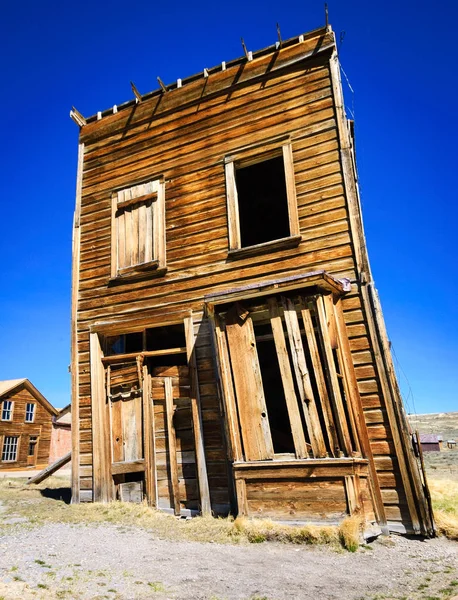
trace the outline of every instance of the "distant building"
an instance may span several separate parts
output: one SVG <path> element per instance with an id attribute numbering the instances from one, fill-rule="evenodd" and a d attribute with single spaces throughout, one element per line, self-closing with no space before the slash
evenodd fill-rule
<path id="1" fill-rule="evenodd" d="M 440 445 L 439 436 L 435 434 L 420 434 L 420 442 L 423 452 L 439 452 L 441 448 L 440 449 Z"/>
<path id="2" fill-rule="evenodd" d="M 45 467 L 49 460 L 53 423 L 53 418 L 58 415 L 59 411 L 53 407 L 32 383 L 27 378 L 19 379 L 0 381 L 0 470 Z"/>
<path id="3" fill-rule="evenodd" d="M 50 449 L 49 464 L 51 464 L 68 453 L 71 449 L 71 404 L 69 404 L 61 410 L 57 415 L 53 417 L 51 443 Z"/>
<path id="4" fill-rule="evenodd" d="M 456 440 L 452 439 L 447 441 L 447 447 L 450 449 L 456 449 L 457 445 L 457 444 Z"/>

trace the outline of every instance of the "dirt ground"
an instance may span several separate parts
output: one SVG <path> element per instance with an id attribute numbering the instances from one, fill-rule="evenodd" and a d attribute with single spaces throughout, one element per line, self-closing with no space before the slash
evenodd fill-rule
<path id="1" fill-rule="evenodd" d="M 60 487 L 53 496 L 49 490 L 33 491 L 27 487 L 24 491 L 15 488 L 5 489 L 0 496 L 0 599 L 110 599 L 283 600 L 299 599 L 328 600 L 334 599 L 353 600 L 448 600 L 458 595 L 458 543 L 441 538 L 423 541 L 395 536 L 380 538 L 352 553 L 335 546 L 309 546 L 267 542 L 256 544 L 207 543 L 168 539 L 164 532 L 119 522 L 66 522 L 65 515 L 76 508 L 65 504 Z M 49 510 L 56 515 L 49 520 Z"/>

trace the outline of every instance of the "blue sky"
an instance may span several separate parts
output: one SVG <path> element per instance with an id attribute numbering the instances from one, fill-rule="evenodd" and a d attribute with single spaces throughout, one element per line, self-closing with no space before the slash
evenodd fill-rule
<path id="1" fill-rule="evenodd" d="M 324 22 L 323 2 L 312 0 L 231 2 L 165 3 L 103 1 L 70 3 L 28 0 L 4 5 L 0 27 L 0 47 L 2 136 L 0 192 L 0 380 L 27 376 L 58 408 L 70 402 L 69 349 L 72 214 L 74 205 L 78 127 L 67 117 L 72 104 L 86 116 L 133 98 L 128 81 L 132 80 L 143 94 L 157 88 L 156 76 L 169 83 L 242 55 L 241 35 L 250 51 L 275 43 L 277 21 L 285 39 L 321 26 Z M 330 22 L 339 40 L 341 30 L 346 32 L 339 54 L 354 93 L 345 85 L 347 106 L 355 114 L 357 154 L 366 234 L 374 277 L 381 296 L 388 332 L 401 368 L 400 381 L 409 412 L 458 411 L 457 280 L 456 224 L 458 215 L 456 183 L 458 124 L 455 116 L 457 91 L 455 48 L 458 8 L 453 2 L 329 0 Z"/>

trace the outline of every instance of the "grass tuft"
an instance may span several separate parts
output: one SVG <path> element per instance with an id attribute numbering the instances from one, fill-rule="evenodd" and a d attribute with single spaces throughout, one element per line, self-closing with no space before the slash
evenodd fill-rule
<path id="1" fill-rule="evenodd" d="M 360 544 L 363 524 L 362 518 L 358 515 L 352 515 L 352 516 L 345 518 L 340 525 L 339 530 L 339 534 L 342 545 L 350 552 L 356 552 Z"/>
<path id="2" fill-rule="evenodd" d="M 453 540 L 458 540 L 458 482 L 450 480 L 429 479 L 428 484 L 430 489 L 434 511 L 434 515 L 438 533 L 447 537 Z"/>

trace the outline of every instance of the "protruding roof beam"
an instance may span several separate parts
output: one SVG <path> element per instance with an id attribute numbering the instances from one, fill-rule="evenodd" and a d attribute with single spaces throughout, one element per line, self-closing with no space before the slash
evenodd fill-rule
<path id="1" fill-rule="evenodd" d="M 158 75 L 157 80 L 163 92 L 165 93 L 167 92 L 167 88 L 159 76 Z"/>
<path id="2" fill-rule="evenodd" d="M 279 23 L 277 23 L 276 26 L 277 33 L 278 39 L 278 46 L 281 50 L 282 46 L 282 40 L 280 28 Z"/>
<path id="3" fill-rule="evenodd" d="M 84 116 L 74 107 L 70 110 L 70 118 L 80 127 L 81 127 L 87 124 L 87 122 Z"/>
<path id="4" fill-rule="evenodd" d="M 251 61 L 253 57 L 253 55 L 251 51 L 247 51 L 247 50 L 243 37 L 241 39 L 242 46 L 246 57 L 248 61 Z"/>
<path id="5" fill-rule="evenodd" d="M 138 90 L 135 85 L 131 80 L 130 83 L 133 92 L 136 98 L 137 103 L 141 103 L 142 101 L 142 96 Z"/>

